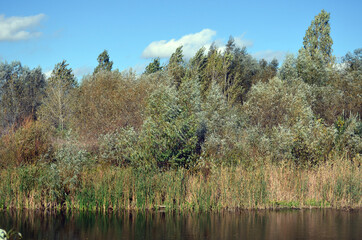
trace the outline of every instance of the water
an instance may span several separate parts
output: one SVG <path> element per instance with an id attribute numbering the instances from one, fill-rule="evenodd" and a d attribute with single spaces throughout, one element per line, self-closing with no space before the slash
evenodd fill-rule
<path id="1" fill-rule="evenodd" d="M 323 210 L 314 209 L 310 210 L 251 211 L 211 213 L 176 213 L 154 212 L 128 212 L 105 214 L 83 213 L 53 214 L 27 211 L 19 212 L 0 212 L 0 228 L 8 230 L 12 228 L 22 233 L 25 239 L 126 239 L 184 239 L 188 240 L 205 239 L 312 239 L 362 239 L 362 217 L 359 210 L 347 211 L 328 209 Z"/>

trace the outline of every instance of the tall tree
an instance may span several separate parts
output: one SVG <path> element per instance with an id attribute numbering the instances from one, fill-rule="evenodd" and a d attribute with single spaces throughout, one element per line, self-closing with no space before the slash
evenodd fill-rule
<path id="1" fill-rule="evenodd" d="M 183 56 L 183 49 L 182 51 L 183 46 L 179 46 L 171 56 L 167 68 L 169 72 L 173 79 L 173 81 L 177 89 L 181 84 L 182 79 L 185 75 L 185 72 Z"/>
<path id="2" fill-rule="evenodd" d="M 304 39 L 303 37 L 303 42 L 304 48 L 313 59 L 317 53 L 315 51 L 319 51 L 323 57 L 324 63 L 331 63 L 333 60 L 332 51 L 332 47 L 333 41 L 330 35 L 330 26 L 329 22 L 330 18 L 330 13 L 328 13 L 323 9 L 314 19 L 311 24 L 307 30 Z"/>
<path id="3" fill-rule="evenodd" d="M 302 78 L 306 82 L 310 84 L 315 84 L 319 86 L 325 85 L 328 79 L 328 73 L 327 68 L 331 66 L 334 62 L 334 58 L 332 54 L 332 46 L 333 42 L 330 33 L 330 26 L 329 22 L 330 18 L 330 14 L 322 10 L 314 19 L 309 27 L 306 32 L 305 36 L 303 40 L 303 47 L 299 51 L 297 62 L 297 66 L 298 76 Z"/>
<path id="4" fill-rule="evenodd" d="M 98 66 L 95 68 L 94 73 L 95 74 L 101 71 L 110 71 L 112 70 L 113 62 L 114 61 L 110 61 L 110 58 L 108 53 L 107 50 L 105 50 L 98 56 L 97 60 L 98 62 Z"/>
<path id="5" fill-rule="evenodd" d="M 69 68 L 69 63 L 68 65 L 64 59 L 63 61 L 55 65 L 50 78 L 49 78 L 45 93 L 46 96 L 41 107 L 40 111 L 40 115 L 43 120 L 48 122 L 60 130 L 62 130 L 65 128 L 67 120 L 69 120 L 70 114 L 70 102 L 71 100 L 70 95 L 72 91 L 77 85 L 74 75 L 71 68 Z"/>

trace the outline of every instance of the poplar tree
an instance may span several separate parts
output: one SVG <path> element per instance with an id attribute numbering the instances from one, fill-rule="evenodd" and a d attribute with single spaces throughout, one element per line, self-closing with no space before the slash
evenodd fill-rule
<path id="1" fill-rule="evenodd" d="M 303 40 L 304 49 L 308 52 L 310 56 L 311 56 L 313 60 L 316 54 L 316 51 L 319 51 L 323 57 L 324 63 L 330 63 L 333 61 L 332 50 L 333 41 L 330 35 L 330 26 L 329 22 L 330 18 L 330 13 L 328 13 L 323 9 L 314 19 L 311 24 L 307 30 Z"/>
<path id="2" fill-rule="evenodd" d="M 329 22 L 330 18 L 330 14 L 322 10 L 314 19 L 309 27 L 306 32 L 305 36 L 303 40 L 303 47 L 299 51 L 297 63 L 298 76 L 302 78 L 306 82 L 310 84 L 315 84 L 320 86 L 325 84 L 328 79 L 328 74 L 327 67 L 332 65 L 334 61 L 334 58 L 332 54 L 332 47 L 333 41 L 330 35 L 330 26 Z"/>

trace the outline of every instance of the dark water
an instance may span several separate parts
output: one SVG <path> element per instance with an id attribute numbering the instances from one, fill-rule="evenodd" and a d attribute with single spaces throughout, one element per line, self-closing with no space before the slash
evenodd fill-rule
<path id="1" fill-rule="evenodd" d="M 107 214 L 81 213 L 55 214 L 25 211 L 21 212 L 0 212 L 0 228 L 8 230 L 13 228 L 22 233 L 25 239 L 172 239 L 184 239 L 188 240 L 199 239 L 299 239 L 362 239 L 362 217 L 359 210 L 349 211 L 344 211 L 328 209 L 324 210 L 311 210 L 250 211 L 211 213 L 190 213 L 138 212 L 127 212 Z"/>

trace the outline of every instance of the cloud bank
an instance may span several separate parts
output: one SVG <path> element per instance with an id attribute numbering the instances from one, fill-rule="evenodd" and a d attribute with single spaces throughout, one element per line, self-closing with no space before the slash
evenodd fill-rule
<path id="1" fill-rule="evenodd" d="M 154 58 L 158 57 L 163 58 L 169 58 L 175 51 L 179 46 L 183 45 L 183 53 L 185 58 L 190 58 L 202 47 L 209 48 L 214 41 L 218 44 L 215 45 L 224 45 L 226 44 L 219 40 L 215 41 L 214 38 L 216 35 L 216 31 L 209 29 L 204 29 L 197 33 L 190 34 L 183 36 L 179 39 L 176 39 L 155 41 L 149 44 L 144 50 L 142 54 L 142 58 Z M 233 38 L 237 47 L 249 47 L 253 45 L 252 41 L 243 39 L 243 36 Z M 221 51 L 225 47 L 220 47 Z"/>
<path id="2" fill-rule="evenodd" d="M 0 15 L 0 41 L 17 41 L 26 40 L 31 38 L 35 38 L 41 36 L 41 32 L 34 31 L 34 28 L 38 27 L 41 21 L 45 18 L 45 14 L 39 14 L 34 16 L 20 17 L 10 17 L 6 18 L 5 15 Z"/>

